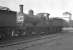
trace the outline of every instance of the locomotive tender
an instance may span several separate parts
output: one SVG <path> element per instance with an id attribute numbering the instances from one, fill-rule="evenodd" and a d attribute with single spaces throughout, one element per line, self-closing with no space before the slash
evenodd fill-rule
<path id="1" fill-rule="evenodd" d="M 35 33 L 36 34 L 44 33 L 48 33 L 49 34 L 58 32 L 62 31 L 62 26 L 63 28 L 62 22 L 59 20 L 56 21 L 56 20 L 49 19 L 49 14 L 45 14 L 47 15 L 47 18 L 42 18 L 42 16 L 34 15 L 33 16 L 33 11 L 29 11 L 31 12 L 28 14 L 24 14 L 23 11 L 23 5 L 20 5 L 20 12 L 18 13 L 14 11 L 2 10 L 0 10 L 0 38 L 10 38 L 15 36 L 28 35 L 30 36 L 31 35 Z M 39 17 L 40 17 L 40 18 L 39 19 Z"/>

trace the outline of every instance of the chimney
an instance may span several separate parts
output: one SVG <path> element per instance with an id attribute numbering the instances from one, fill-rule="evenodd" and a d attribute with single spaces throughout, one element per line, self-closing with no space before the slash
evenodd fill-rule
<path id="1" fill-rule="evenodd" d="M 23 5 L 19 5 L 20 7 L 20 12 L 23 13 Z"/>

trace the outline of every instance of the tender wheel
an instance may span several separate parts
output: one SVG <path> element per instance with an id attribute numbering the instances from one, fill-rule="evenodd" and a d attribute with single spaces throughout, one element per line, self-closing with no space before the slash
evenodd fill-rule
<path id="1" fill-rule="evenodd" d="M 1 33 L 0 35 L 0 40 L 4 39 L 3 38 L 3 35 Z"/>
<path id="2" fill-rule="evenodd" d="M 0 36 L 0 40 L 4 40 L 7 39 L 6 35 L 5 34 L 1 34 Z"/>

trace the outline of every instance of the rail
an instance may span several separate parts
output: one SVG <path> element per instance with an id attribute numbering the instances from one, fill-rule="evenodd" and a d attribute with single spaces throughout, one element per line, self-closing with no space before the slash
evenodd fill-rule
<path id="1" fill-rule="evenodd" d="M 49 39 L 56 37 L 56 34 L 50 36 L 46 35 L 48 36 L 40 36 L 39 38 L 35 38 L 30 40 L 23 41 L 10 44 L 2 45 L 0 45 L 0 47 L 7 47 L 11 46 L 24 44 L 29 43 L 34 41 L 43 40 L 48 38 Z M 26 49 L 28 47 L 27 45 Z M 32 45 L 31 44 L 31 46 L 32 46 Z"/>

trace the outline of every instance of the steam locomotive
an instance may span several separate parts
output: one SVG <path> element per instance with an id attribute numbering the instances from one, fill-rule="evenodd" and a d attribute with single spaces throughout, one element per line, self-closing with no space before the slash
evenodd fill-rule
<path id="1" fill-rule="evenodd" d="M 43 34 L 43 33 L 47 34 L 56 33 L 62 31 L 62 29 L 63 25 L 61 24 L 63 24 L 61 19 L 50 19 L 48 18 L 49 16 L 49 14 L 47 13 L 46 12 L 47 16 L 43 17 L 45 16 L 43 15 L 39 16 L 41 15 L 32 15 L 33 13 L 33 11 L 29 11 L 32 12 L 28 14 L 24 14 L 23 11 L 23 7 L 24 6 L 20 5 L 20 13 L 16 14 L 18 13 L 14 11 L 2 10 L 0 10 L 0 39 L 3 38 L 11 38 L 17 36 L 22 36 L 29 35 L 30 36 L 34 34 Z M 48 17 L 46 18 L 44 17 Z M 44 12 L 44 14 L 45 14 L 45 13 Z"/>

